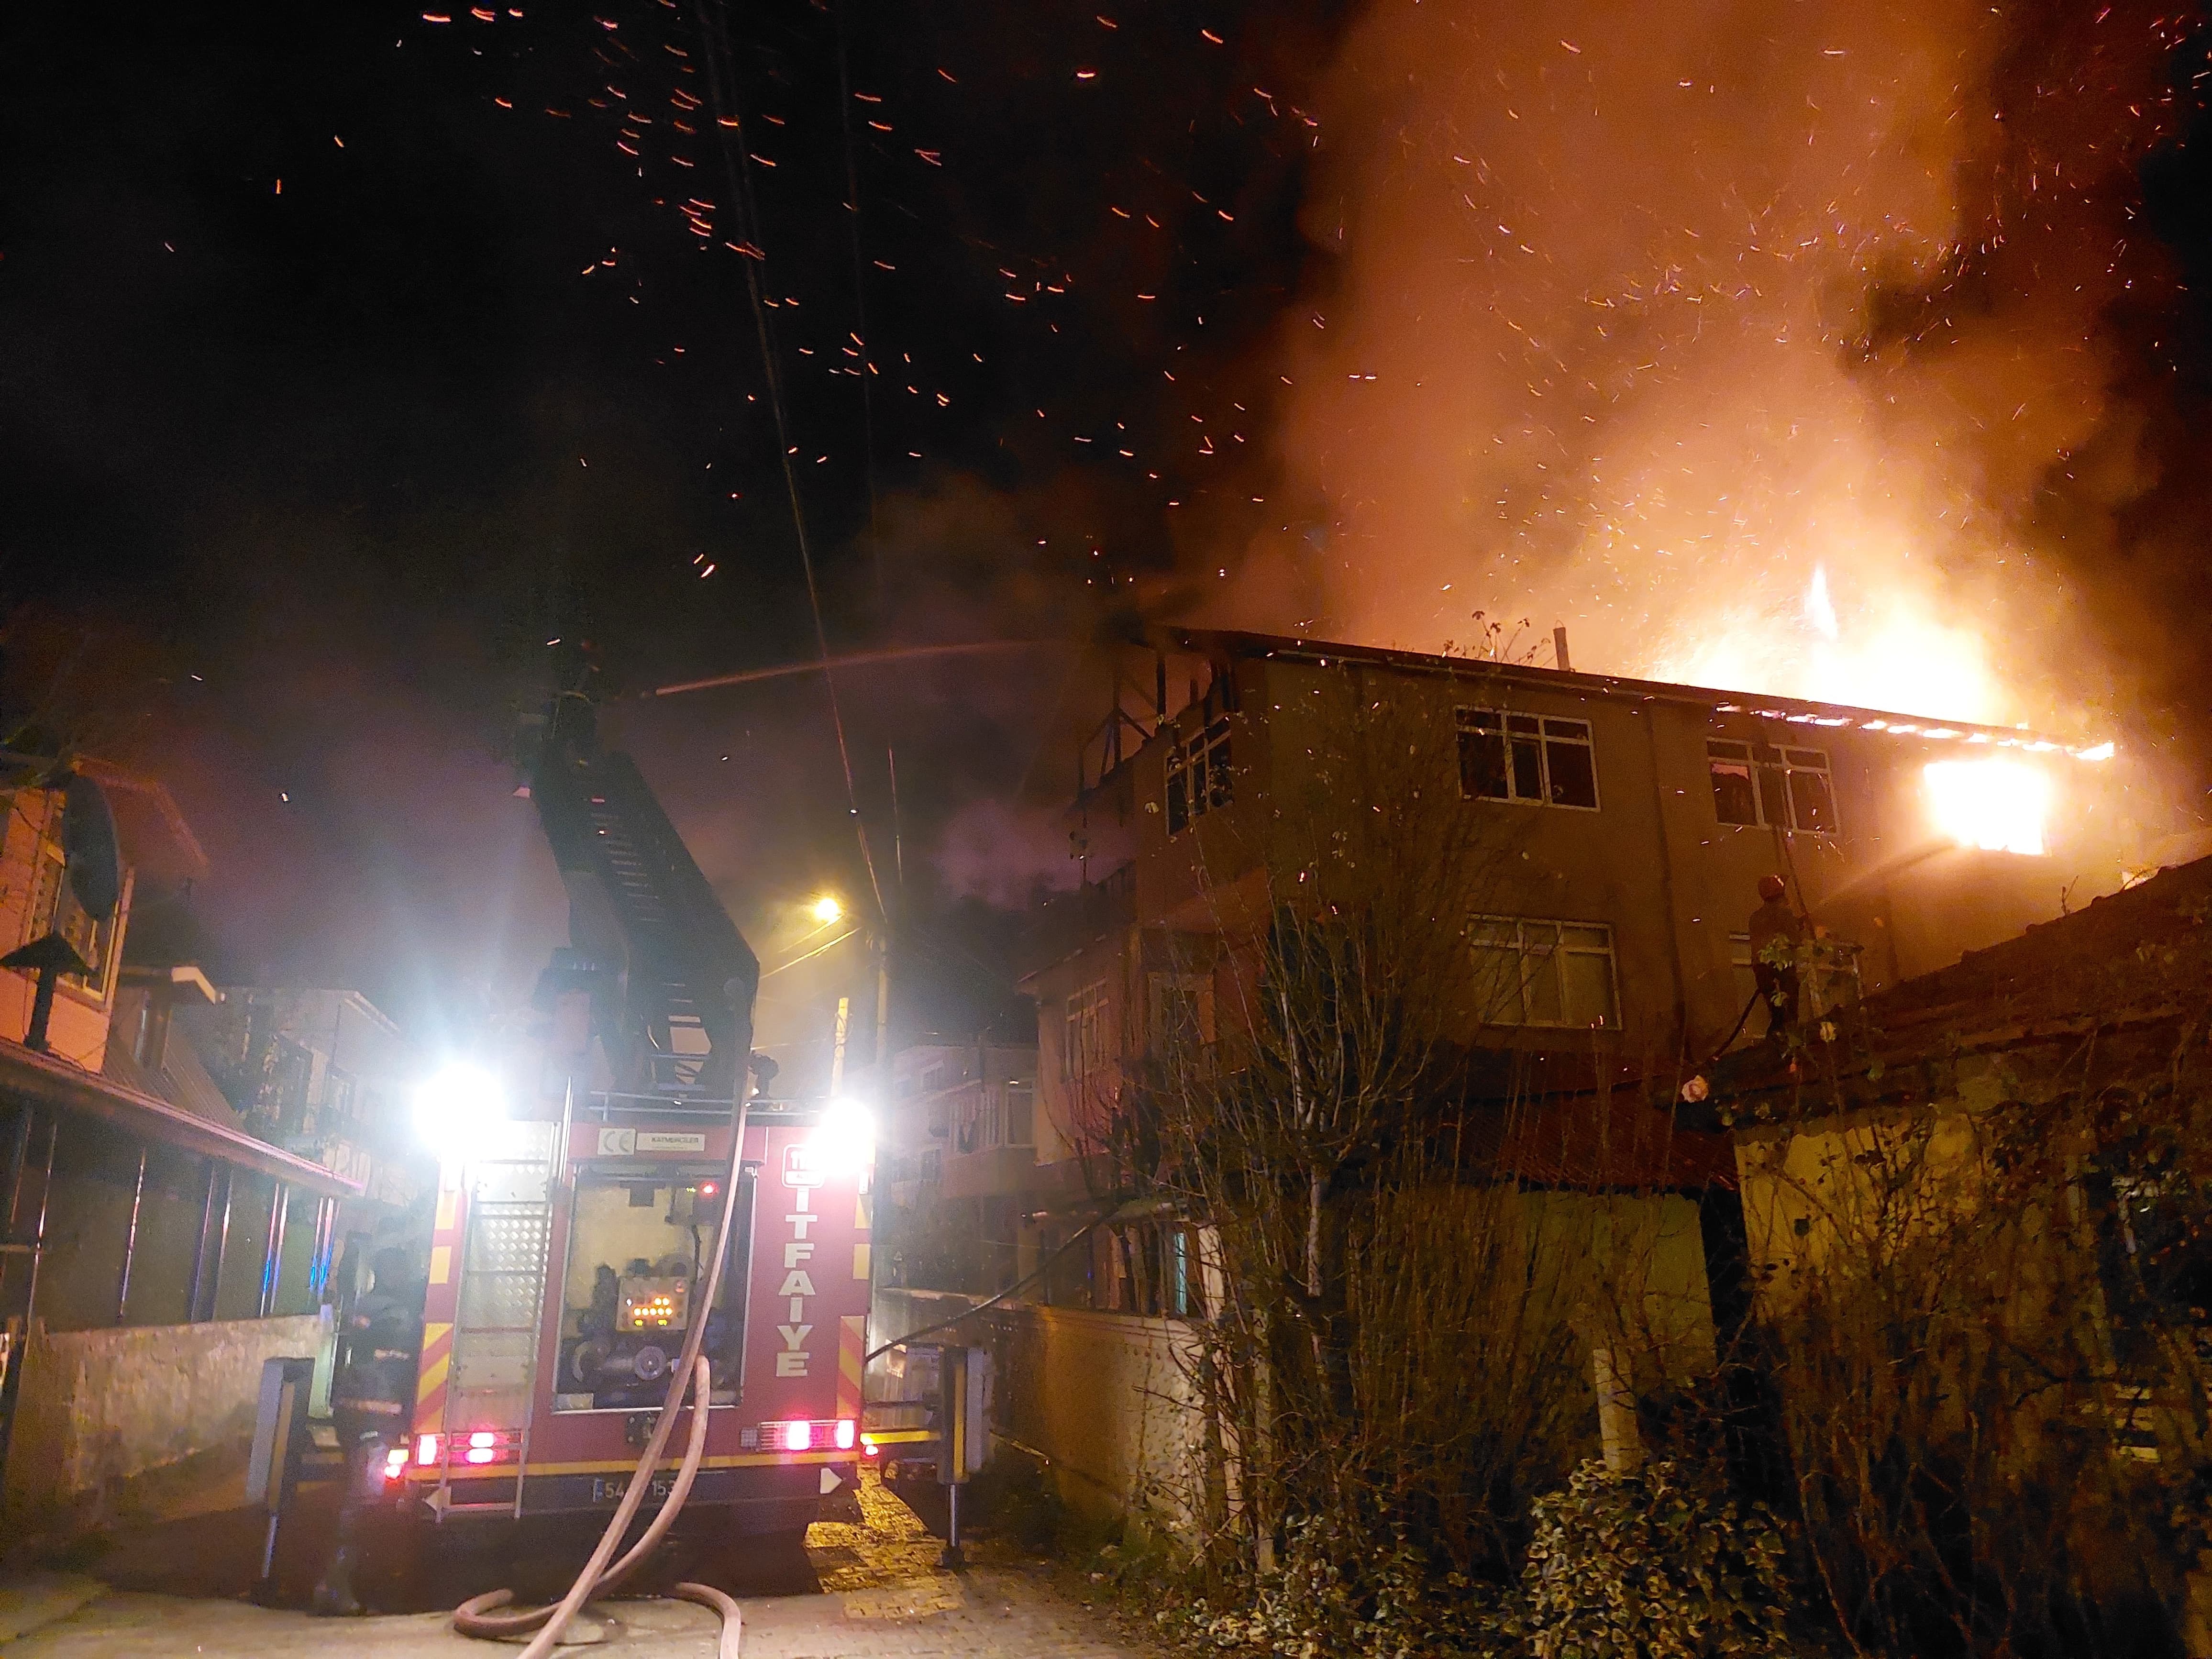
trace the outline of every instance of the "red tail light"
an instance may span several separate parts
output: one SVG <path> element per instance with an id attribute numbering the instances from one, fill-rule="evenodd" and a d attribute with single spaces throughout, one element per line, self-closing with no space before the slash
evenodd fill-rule
<path id="1" fill-rule="evenodd" d="M 417 1467 L 434 1466 L 449 1459 L 451 1463 L 475 1467 L 516 1461 L 520 1455 L 520 1431 L 510 1428 L 484 1428 L 445 1434 L 428 1433 L 416 1436 L 412 1459 Z"/>
<path id="2" fill-rule="evenodd" d="M 839 1419 L 836 1424 L 835 1433 L 835 1443 L 838 1449 L 850 1449 L 854 1446 L 857 1435 L 857 1423 L 853 1419 Z"/>

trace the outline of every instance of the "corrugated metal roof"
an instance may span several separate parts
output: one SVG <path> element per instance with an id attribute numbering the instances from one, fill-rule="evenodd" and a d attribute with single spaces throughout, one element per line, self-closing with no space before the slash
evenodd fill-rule
<path id="1" fill-rule="evenodd" d="M 334 1197 L 359 1197 L 362 1188 L 325 1168 L 121 1082 L 10 1042 L 0 1041 L 0 1092 L 58 1109 L 100 1118 L 126 1133 L 274 1176 L 287 1182 Z"/>

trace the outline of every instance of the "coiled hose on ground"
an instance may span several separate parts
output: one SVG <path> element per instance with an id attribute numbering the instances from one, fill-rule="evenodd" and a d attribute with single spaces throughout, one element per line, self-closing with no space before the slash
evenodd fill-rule
<path id="1" fill-rule="evenodd" d="M 560 1603 L 526 1612 L 505 1613 L 495 1612 L 514 1600 L 510 1589 L 492 1590 L 463 1602 L 453 1616 L 453 1629 L 465 1636 L 498 1640 L 536 1631 L 520 1659 L 546 1659 L 584 1604 L 614 1589 L 660 1542 L 681 1510 L 703 1458 L 710 1414 L 711 1364 L 702 1353 L 708 1311 L 715 1306 L 730 1247 L 741 1176 L 747 1114 L 742 1104 L 736 1109 L 731 1164 L 724 1188 L 724 1209 L 704 1295 L 698 1302 L 666 1395 L 629 1486 L 589 1560 Z M 609 1561 L 639 1510 L 688 1394 L 691 1401 L 691 1426 L 683 1462 L 667 1498 L 636 1543 L 610 1567 Z M 740 1642 L 740 1611 L 733 1598 L 711 1586 L 687 1581 L 672 1586 L 674 1595 L 710 1607 L 721 1617 L 719 1659 L 738 1659 Z"/>

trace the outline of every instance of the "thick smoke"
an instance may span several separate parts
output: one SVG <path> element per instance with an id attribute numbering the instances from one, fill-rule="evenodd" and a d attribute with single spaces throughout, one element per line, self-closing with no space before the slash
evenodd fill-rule
<path id="1" fill-rule="evenodd" d="M 1328 277 L 1286 316 L 1279 449 L 1294 484 L 1327 502 L 1328 628 L 1364 639 L 1426 647 L 1476 641 L 1491 619 L 1569 624 L 1577 665 L 1832 697 L 1965 718 L 2053 720 L 2063 701 L 2102 702 L 2125 690 L 2095 679 L 2060 618 L 2114 516 L 2154 481 L 2143 434 L 2160 416 L 2114 317 L 2156 312 L 2175 283 L 2138 218 L 2140 163 L 2176 123 L 2166 59 L 2186 21 L 2141 6 L 1990 7 L 1985 0 L 1728 0 L 1632 7 L 1554 0 L 1509 7 L 1381 0 L 1348 33 L 1321 96 L 1319 166 L 1302 221 Z M 2063 556 L 2046 523 L 2052 496 L 2069 502 Z"/>

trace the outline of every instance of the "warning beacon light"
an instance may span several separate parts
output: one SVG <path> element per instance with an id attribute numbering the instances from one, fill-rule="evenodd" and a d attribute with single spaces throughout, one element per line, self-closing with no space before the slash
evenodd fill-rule
<path id="1" fill-rule="evenodd" d="M 414 1123 L 419 1139 L 442 1161 L 448 1163 L 467 1158 L 477 1149 L 488 1131 L 507 1117 L 504 1090 L 499 1079 L 488 1069 L 467 1061 L 448 1062 L 416 1087 L 414 1105 Z"/>

